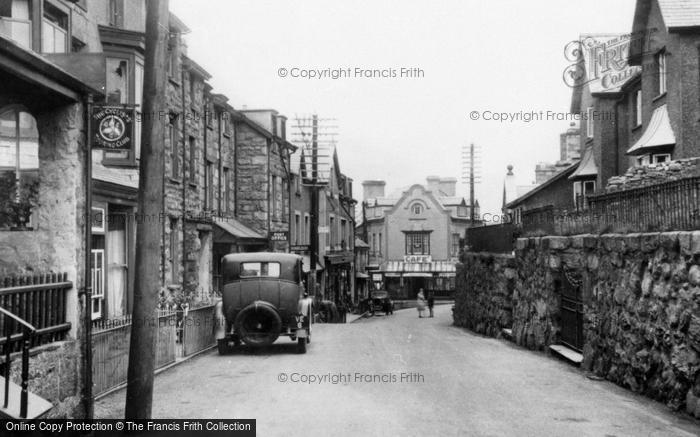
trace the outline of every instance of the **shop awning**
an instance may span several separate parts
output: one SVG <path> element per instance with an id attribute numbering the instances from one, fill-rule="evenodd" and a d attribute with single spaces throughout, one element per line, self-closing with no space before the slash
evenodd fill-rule
<path id="1" fill-rule="evenodd" d="M 667 105 L 662 105 L 654 110 L 651 119 L 642 136 L 626 153 L 629 155 L 639 155 L 648 153 L 654 149 L 665 146 L 672 146 L 676 144 L 676 139 L 672 128 L 667 110 Z"/>
<path id="2" fill-rule="evenodd" d="M 572 180 L 590 179 L 597 177 L 598 173 L 598 169 L 593 156 L 593 147 L 589 145 L 585 150 L 581 161 L 574 173 L 567 179 Z"/>
<path id="3" fill-rule="evenodd" d="M 421 263 L 415 263 L 400 261 L 388 261 L 381 266 L 380 271 L 388 273 L 402 273 L 405 277 L 409 273 L 428 273 L 432 275 L 432 273 L 452 273 L 456 272 L 455 263 L 450 261 L 436 261 Z"/>
<path id="4" fill-rule="evenodd" d="M 226 243 L 235 244 L 243 242 L 267 243 L 267 238 L 266 238 L 232 218 L 228 218 L 224 219 L 217 219 L 213 222 L 215 226 L 214 231 L 214 241 L 217 243 Z"/>

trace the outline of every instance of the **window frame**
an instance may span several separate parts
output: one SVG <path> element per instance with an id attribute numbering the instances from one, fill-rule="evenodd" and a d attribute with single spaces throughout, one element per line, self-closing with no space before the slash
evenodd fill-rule
<path id="1" fill-rule="evenodd" d="M 431 232 L 427 231 L 404 231 L 405 237 L 405 255 L 431 255 L 430 240 L 430 236 Z M 420 237 L 420 252 L 417 251 L 416 246 L 416 237 Z"/>
<path id="2" fill-rule="evenodd" d="M 188 146 L 187 156 L 188 158 L 188 168 L 189 172 L 187 178 L 190 185 L 195 187 L 198 185 L 197 174 L 198 161 L 197 150 L 197 139 L 194 135 L 189 135 L 187 144 Z M 205 185 L 207 183 L 205 174 Z"/>
<path id="3" fill-rule="evenodd" d="M 119 167 L 136 168 L 140 159 L 141 143 L 140 133 L 142 128 L 136 124 L 142 123 L 141 115 L 142 107 L 136 106 L 137 102 L 143 102 L 143 90 L 144 82 L 142 77 L 140 81 L 141 89 L 138 99 L 136 86 L 139 81 L 136 80 L 137 69 L 137 65 L 144 69 L 144 57 L 130 49 L 123 49 L 110 47 L 109 51 L 105 51 L 105 83 L 106 85 L 107 65 L 108 59 L 115 59 L 127 61 L 128 70 L 127 79 L 127 97 L 126 102 L 122 105 L 131 106 L 135 106 L 135 121 L 132 134 L 133 133 L 134 147 L 128 151 L 116 152 L 117 153 L 126 153 L 123 157 L 112 155 L 111 157 L 109 151 L 104 151 L 103 154 L 102 164 L 108 167 Z M 146 70 L 142 70 L 144 74 Z"/>
<path id="4" fill-rule="evenodd" d="M 635 91 L 635 104 L 634 106 L 635 110 L 635 114 L 634 120 L 635 122 L 634 127 L 638 127 L 643 124 L 642 119 L 642 92 L 641 88 Z"/>
<path id="5" fill-rule="evenodd" d="M 658 88 L 657 86 L 658 96 L 666 95 L 667 89 L 667 54 L 665 48 L 663 48 L 655 56 L 656 60 L 658 79 Z"/>
<path id="6" fill-rule="evenodd" d="M 587 110 L 586 131 L 587 139 L 591 139 L 594 138 L 595 128 L 593 113 L 594 111 L 594 107 L 592 106 L 588 106 L 586 112 Z"/>
<path id="7" fill-rule="evenodd" d="M 41 24 L 41 53 L 70 53 L 71 40 L 71 11 L 63 5 L 56 3 L 45 1 L 42 9 Z M 50 27 L 54 31 L 53 48 L 50 52 L 44 46 L 45 42 L 46 42 L 45 25 Z M 59 31 L 64 33 L 64 42 L 63 51 L 55 50 L 55 31 Z M 50 19 L 51 14 L 61 14 L 63 17 L 57 17 L 57 21 L 65 20 L 65 27 L 64 27 Z M 46 16 L 48 12 L 49 17 Z"/>
<path id="8" fill-rule="evenodd" d="M 22 193 L 22 146 L 21 123 L 21 114 L 26 114 L 32 119 L 36 132 L 36 166 L 37 179 L 36 184 L 40 185 L 41 167 L 41 160 L 39 157 L 39 153 L 41 145 L 41 136 L 39 131 L 37 119 L 28 109 L 21 105 L 10 105 L 0 108 L 0 115 L 10 114 L 13 115 L 14 125 L 14 169 L 2 171 L 14 172 L 15 191 L 12 195 L 15 203 L 28 200 L 23 198 Z M 29 214 L 28 220 L 24 226 L 18 226 L 20 223 L 12 223 L 6 227 L 0 227 L 0 231 L 15 230 L 33 230 L 34 221 L 36 220 L 34 208 L 37 205 L 33 205 Z"/>

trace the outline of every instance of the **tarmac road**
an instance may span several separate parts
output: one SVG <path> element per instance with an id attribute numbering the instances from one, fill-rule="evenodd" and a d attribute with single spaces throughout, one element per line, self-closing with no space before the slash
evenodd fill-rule
<path id="1" fill-rule="evenodd" d="M 379 316 L 347 325 L 315 325 L 307 354 L 295 354 L 295 344 L 284 337 L 268 349 L 258 351 L 242 350 L 225 357 L 211 351 L 156 376 L 153 412 L 155 418 L 256 418 L 259 436 L 313 435 L 317 436 L 378 435 L 427 436 L 699 436 L 699 422 L 671 412 L 664 406 L 606 382 L 590 380 L 578 369 L 541 353 L 525 350 L 506 342 L 476 335 L 452 325 L 451 306 L 436 306 L 436 318 L 419 319 L 415 310 L 398 311 L 392 316 Z M 96 417 L 123 418 L 125 390 L 97 401 Z"/>

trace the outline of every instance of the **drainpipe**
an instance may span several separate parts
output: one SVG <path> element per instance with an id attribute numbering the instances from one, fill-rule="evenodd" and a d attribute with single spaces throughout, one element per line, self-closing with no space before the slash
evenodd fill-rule
<path id="1" fill-rule="evenodd" d="M 85 109 L 85 125 L 86 129 L 85 154 L 85 174 L 86 196 L 85 203 L 86 207 L 85 222 L 85 243 L 84 300 L 84 336 L 83 377 L 82 400 L 86 419 L 92 419 L 94 415 L 94 409 L 92 385 L 92 369 L 93 365 L 92 354 L 92 310 L 91 257 L 92 246 L 91 242 L 92 234 L 92 216 L 91 212 L 92 198 L 92 150 L 91 146 L 92 134 L 92 123 L 91 116 L 93 105 L 93 94 L 87 94 L 84 101 Z"/>
<path id="2" fill-rule="evenodd" d="M 186 257 L 186 232 L 185 225 L 187 213 L 186 208 L 186 187 L 188 183 L 185 170 L 186 160 L 186 152 L 188 143 L 186 122 L 187 118 L 186 113 L 188 109 L 186 106 L 185 93 L 185 73 L 184 68 L 181 68 L 181 105 L 183 113 L 182 114 L 182 152 L 181 150 L 182 160 L 181 172 L 182 176 L 182 202 L 181 206 L 182 210 L 182 237 L 181 252 L 182 284 L 182 292 L 185 293 L 185 271 L 186 267 L 185 263 Z"/>

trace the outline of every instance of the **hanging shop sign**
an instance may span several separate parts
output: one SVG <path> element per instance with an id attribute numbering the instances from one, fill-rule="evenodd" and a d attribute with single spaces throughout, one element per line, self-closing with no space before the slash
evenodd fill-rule
<path id="1" fill-rule="evenodd" d="M 132 150 L 134 143 L 134 108 L 109 106 L 95 106 L 91 114 L 93 130 L 92 148 L 96 149 L 115 150 Z"/>
<path id="2" fill-rule="evenodd" d="M 270 240 L 273 241 L 284 242 L 288 241 L 288 236 L 287 232 L 273 232 L 270 236 Z"/>

